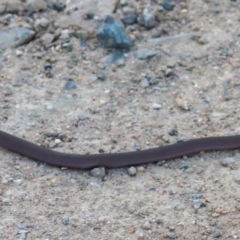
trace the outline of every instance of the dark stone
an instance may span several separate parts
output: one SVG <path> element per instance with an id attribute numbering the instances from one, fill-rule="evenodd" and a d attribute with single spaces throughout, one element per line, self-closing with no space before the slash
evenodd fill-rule
<path id="1" fill-rule="evenodd" d="M 44 66 L 44 70 L 47 71 L 51 70 L 52 69 L 52 65 L 50 63 L 46 63 Z"/>
<path id="2" fill-rule="evenodd" d="M 166 1 L 162 3 L 162 7 L 166 10 L 168 11 L 172 11 L 174 9 L 175 5 L 169 2 Z"/>
<path id="3" fill-rule="evenodd" d="M 126 25 L 132 25 L 136 23 L 137 21 L 137 15 L 132 13 L 130 14 L 129 14 L 125 16 L 124 17 L 122 20 L 122 22 Z"/>
<path id="4" fill-rule="evenodd" d="M 59 12 L 63 11 L 64 10 L 66 6 L 62 3 L 58 1 L 54 1 L 52 7 L 53 5 L 53 9 Z"/>
<path id="5" fill-rule="evenodd" d="M 90 20 L 94 18 L 95 14 L 91 12 L 90 12 L 86 14 L 87 19 Z"/>
<path id="6" fill-rule="evenodd" d="M 107 16 L 102 24 L 97 31 L 96 36 L 101 46 L 106 48 L 125 49 L 129 49 L 133 45 L 133 41 L 132 40 L 127 33 L 122 23 L 119 21 L 110 16 Z"/>
<path id="7" fill-rule="evenodd" d="M 77 88 L 77 86 L 75 82 L 76 81 L 74 81 L 71 79 L 69 79 L 65 85 L 64 89 L 67 90 L 72 90 Z"/>
<path id="8" fill-rule="evenodd" d="M 69 219 L 67 218 L 66 218 L 62 219 L 63 226 L 64 225 L 69 225 Z"/>
<path id="9" fill-rule="evenodd" d="M 177 136 L 178 135 L 178 131 L 175 129 L 171 129 L 173 130 L 170 130 L 168 134 L 171 136 Z"/>
<path id="10" fill-rule="evenodd" d="M 180 169 L 184 169 L 184 170 L 188 169 L 189 166 L 185 163 L 183 163 L 180 168 Z"/>
<path id="11" fill-rule="evenodd" d="M 62 49 L 65 49 L 69 52 L 71 52 L 73 48 L 72 44 L 70 43 L 63 43 L 62 45 Z"/>

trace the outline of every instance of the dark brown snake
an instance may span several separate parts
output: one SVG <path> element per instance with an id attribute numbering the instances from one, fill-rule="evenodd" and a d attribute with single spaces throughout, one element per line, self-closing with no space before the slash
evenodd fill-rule
<path id="1" fill-rule="evenodd" d="M 73 168 L 85 169 L 102 166 L 109 168 L 114 168 L 145 164 L 172 159 L 197 153 L 204 151 L 230 150 L 240 148 L 240 135 L 232 136 L 214 137 L 200 138 L 173 144 L 161 147 L 145 150 L 132 152 L 85 155 L 61 153 L 37 145 L 2 131 L 0 131 L 0 146 L 9 150 L 47 164 L 64 167 Z"/>

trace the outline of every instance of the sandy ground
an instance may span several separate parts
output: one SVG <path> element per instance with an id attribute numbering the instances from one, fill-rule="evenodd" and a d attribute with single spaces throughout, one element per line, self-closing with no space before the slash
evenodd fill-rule
<path id="1" fill-rule="evenodd" d="M 132 49 L 119 64 L 107 64 L 106 60 L 109 52 L 94 44 L 94 39 L 89 40 L 90 47 L 81 46 L 76 38 L 69 39 L 74 50 L 69 52 L 56 46 L 50 50 L 35 47 L 39 44 L 34 41 L 19 48 L 7 48 L 0 56 L 1 71 L 0 82 L 0 128 L 38 144 L 48 145 L 58 151 L 76 153 L 120 152 L 151 148 L 193 138 L 239 134 L 240 73 L 239 4 L 229 1 L 203 1 L 189 0 L 185 2 L 176 1 L 175 10 L 165 14 L 161 23 L 153 30 L 142 29 Z M 154 164 L 138 167 L 136 176 L 130 176 L 126 168 L 106 170 L 106 175 L 102 178 L 92 177 L 89 171 L 65 169 L 44 165 L 0 148 L 0 200 L 1 206 L 0 239 L 70 240 L 115 239 L 240 239 L 240 202 L 239 151 L 203 153 L 170 161 L 161 166 Z M 144 49 L 155 52 L 155 56 L 147 60 L 138 60 L 137 53 Z M 69 78 L 75 81 L 77 88 L 69 91 L 63 88 Z M 168 33 L 157 39 L 151 37 L 156 28 L 160 31 L 163 27 Z M 44 67 L 50 61 L 52 65 L 52 78 L 47 77 Z M 107 78 L 103 81 L 93 81 L 94 77 L 103 74 Z M 62 144 L 55 146 L 55 138 L 50 136 L 61 136 Z M 67 18 L 64 12 L 54 16 L 55 20 Z M 153 2 L 152 9 L 158 8 Z M 145 87 L 146 81 L 151 83 Z M 154 106 L 161 107 L 157 111 Z"/>

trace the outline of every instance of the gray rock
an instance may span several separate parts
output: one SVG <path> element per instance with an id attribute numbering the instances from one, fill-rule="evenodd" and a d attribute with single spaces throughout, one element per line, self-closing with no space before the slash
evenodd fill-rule
<path id="1" fill-rule="evenodd" d="M 150 59 L 156 55 L 156 52 L 151 50 L 146 49 L 142 49 L 140 50 L 136 53 L 136 57 L 141 60 L 143 60 Z"/>
<path id="2" fill-rule="evenodd" d="M 20 231 L 19 229 L 18 237 L 19 235 L 19 239 L 26 239 L 27 237 L 27 233 L 28 235 L 29 231 L 22 229 Z"/>
<path id="3" fill-rule="evenodd" d="M 9 96 L 13 94 L 14 90 L 13 92 L 13 86 L 9 84 L 5 87 L 4 88 L 4 94 L 5 96 Z"/>
<path id="4" fill-rule="evenodd" d="M 130 176 L 135 176 L 137 172 L 137 171 L 135 167 L 130 167 L 130 169 L 129 167 L 127 171 Z"/>
<path id="5" fill-rule="evenodd" d="M 221 231 L 218 231 L 218 230 L 214 232 L 213 235 L 214 238 L 218 238 L 222 236 L 222 235 Z"/>
<path id="6" fill-rule="evenodd" d="M 191 199 L 198 199 L 203 198 L 203 194 L 199 193 L 201 194 L 191 194 L 190 198 L 191 196 Z"/>
<path id="7" fill-rule="evenodd" d="M 26 226 L 28 226 L 26 222 L 23 222 L 19 224 L 18 227 L 20 229 L 24 229 L 28 227 Z"/>
<path id="8" fill-rule="evenodd" d="M 49 33 L 46 33 L 42 35 L 40 39 L 41 39 L 42 43 L 46 46 L 44 47 L 47 47 L 52 43 L 54 39 L 54 35 Z"/>
<path id="9" fill-rule="evenodd" d="M 225 162 L 229 164 L 235 163 L 235 158 L 233 157 L 228 157 L 224 159 Z"/>
<path id="10" fill-rule="evenodd" d="M 121 58 L 122 60 L 126 52 L 124 51 L 126 50 L 119 50 L 117 51 L 111 52 L 106 58 L 105 62 L 108 64 L 112 64 L 116 63 L 117 65 L 117 61 L 121 60 Z"/>
<path id="11" fill-rule="evenodd" d="M 143 229 L 147 230 L 151 229 L 151 225 L 149 221 L 146 221 L 142 226 Z"/>
<path id="12" fill-rule="evenodd" d="M 225 159 L 220 161 L 220 164 L 225 167 L 226 167 L 230 164 L 236 163 L 235 162 L 235 158 L 231 157 L 229 157 L 225 158 Z"/>
<path id="13" fill-rule="evenodd" d="M 142 88 L 146 88 L 149 87 L 149 83 L 147 79 L 145 77 L 143 80 L 142 78 L 140 85 Z"/>
<path id="14" fill-rule="evenodd" d="M 37 19 L 34 25 L 34 26 L 37 31 L 38 32 L 43 31 L 47 29 L 49 25 L 49 21 L 48 19 L 43 17 L 44 18 Z"/>
<path id="15" fill-rule="evenodd" d="M 166 162 L 165 160 L 164 160 L 162 161 L 160 161 L 155 164 L 158 166 L 162 166 L 167 163 Z"/>
<path id="16" fill-rule="evenodd" d="M 133 45 L 133 41 L 132 40 L 127 33 L 122 23 L 119 21 L 110 16 L 107 16 L 102 24 L 97 31 L 96 36 L 101 46 L 107 48 L 126 49 L 128 50 Z"/>
<path id="17" fill-rule="evenodd" d="M 59 12 L 60 12 L 64 10 L 66 6 L 64 4 L 57 0 L 58 1 L 53 1 L 52 6 L 53 6 L 53 10 L 54 9 Z"/>
<path id="18" fill-rule="evenodd" d="M 178 237 L 177 236 L 174 232 L 169 232 L 166 234 L 168 238 L 174 239 Z"/>
<path id="19" fill-rule="evenodd" d="M 63 49 L 65 49 L 69 52 L 71 52 L 73 48 L 72 44 L 70 43 L 63 43 L 61 47 Z"/>
<path id="20" fill-rule="evenodd" d="M 69 39 L 70 36 L 69 31 L 70 33 L 69 29 L 63 29 L 61 32 L 61 39 Z"/>
<path id="21" fill-rule="evenodd" d="M 78 116 L 78 120 L 83 121 L 87 119 L 87 116 L 83 114 L 79 114 Z"/>
<path id="22" fill-rule="evenodd" d="M 77 88 L 77 86 L 75 82 L 76 81 L 70 80 L 68 80 L 64 87 L 65 90 L 72 90 Z"/>
<path id="23" fill-rule="evenodd" d="M 155 17 L 153 13 L 148 13 L 150 12 L 145 11 L 142 15 L 138 17 L 138 22 L 142 25 L 146 27 L 148 29 L 153 29 L 151 28 L 155 27 L 156 21 Z"/>
<path id="24" fill-rule="evenodd" d="M 198 209 L 203 206 L 206 206 L 205 201 L 202 199 L 197 199 L 195 200 L 194 201 L 194 208 L 197 209 Z"/>
<path id="25" fill-rule="evenodd" d="M 63 225 L 67 225 L 65 226 L 69 225 L 69 218 L 63 218 L 62 221 Z"/>
<path id="26" fill-rule="evenodd" d="M 172 11 L 174 9 L 175 5 L 172 3 L 165 0 L 162 4 L 162 6 L 165 10 L 169 11 Z"/>
<path id="27" fill-rule="evenodd" d="M 135 13 L 131 13 L 126 15 L 125 15 L 123 19 L 122 18 L 122 22 L 126 25 L 131 25 L 136 23 L 137 21 L 137 15 Z"/>
<path id="28" fill-rule="evenodd" d="M 4 29 L 0 31 L 0 47 L 3 49 L 9 47 L 17 47 L 27 43 L 34 37 L 35 33 L 35 32 L 29 29 L 20 27 L 15 27 L 17 28 L 8 29 Z"/>
<path id="29" fill-rule="evenodd" d="M 103 167 L 98 167 L 100 168 L 95 168 L 90 171 L 90 175 L 97 178 L 101 178 L 105 177 L 105 168 Z"/>
<path id="30" fill-rule="evenodd" d="M 92 82 L 96 82 L 98 80 L 98 76 L 94 75 L 91 77 L 91 80 Z"/>
<path id="31" fill-rule="evenodd" d="M 182 163 L 181 167 L 179 168 L 185 170 L 189 168 L 187 167 L 189 167 L 187 163 Z"/>
<path id="32" fill-rule="evenodd" d="M 167 68 L 165 71 L 164 75 L 167 77 L 168 77 L 174 74 L 174 72 L 172 68 L 168 67 Z"/>
<path id="33" fill-rule="evenodd" d="M 152 105 L 154 110 L 158 110 L 161 109 L 161 104 L 156 103 L 152 103 L 154 104 Z"/>

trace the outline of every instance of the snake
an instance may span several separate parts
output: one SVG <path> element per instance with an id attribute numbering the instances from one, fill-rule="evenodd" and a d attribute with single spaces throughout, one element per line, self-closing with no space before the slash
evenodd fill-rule
<path id="1" fill-rule="evenodd" d="M 0 130 L 0 146 L 8 150 L 37 161 L 51 165 L 61 167 L 81 169 L 89 169 L 97 167 L 114 168 L 142 165 L 164 161 L 165 161 L 195 154 L 202 152 L 232 150 L 240 148 L 240 135 L 230 136 L 207 137 L 192 139 L 154 148 L 136 151 L 115 153 L 97 154 L 76 154 L 59 152 L 36 144 Z"/>

